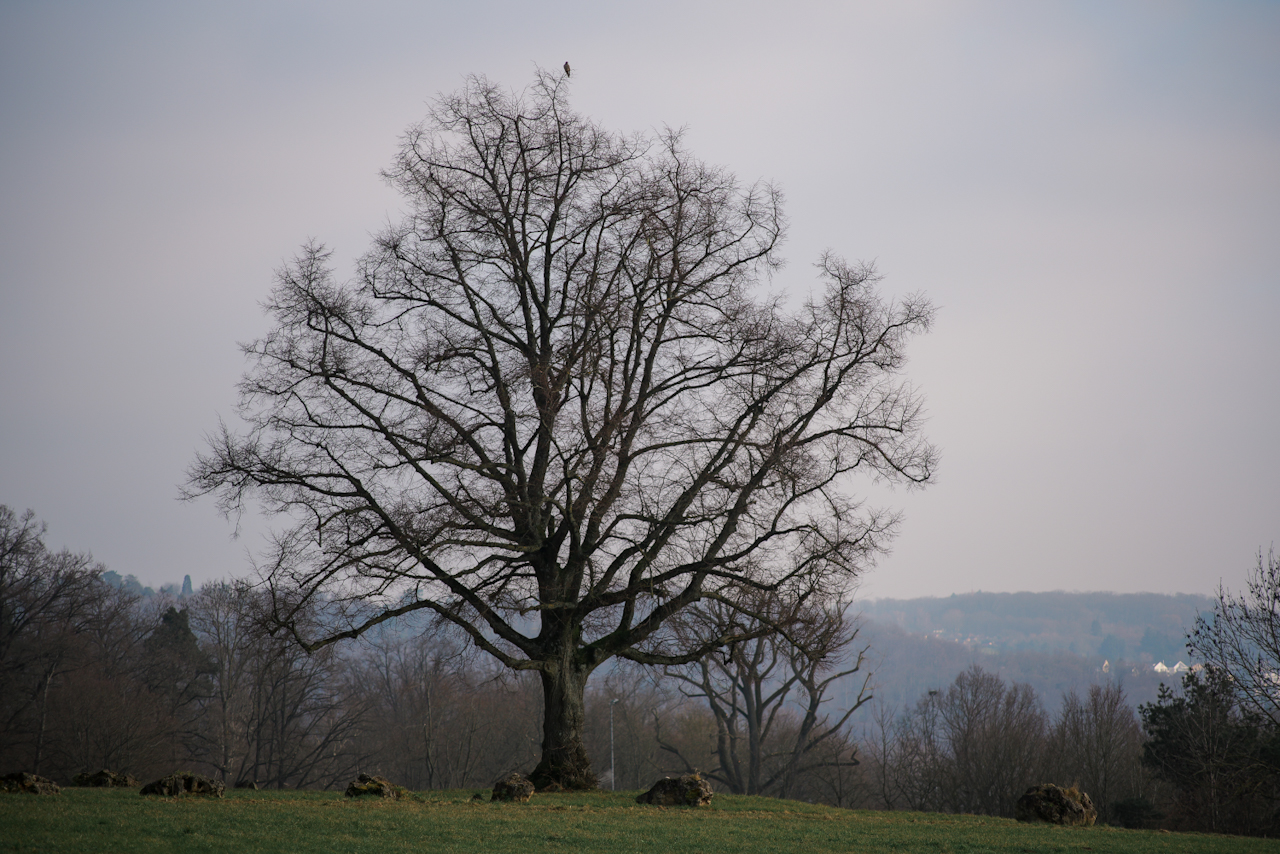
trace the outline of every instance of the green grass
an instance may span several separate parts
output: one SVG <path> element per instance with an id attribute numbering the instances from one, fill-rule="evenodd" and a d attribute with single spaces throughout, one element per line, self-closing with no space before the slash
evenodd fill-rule
<path id="1" fill-rule="evenodd" d="M 789 801 L 718 795 L 710 809 L 658 808 L 635 805 L 633 793 L 535 795 L 528 805 L 471 802 L 472 791 L 415 793 L 399 803 L 345 798 L 339 793 L 230 790 L 224 800 L 140 797 L 135 790 L 65 789 L 60 797 L 0 794 L 0 852 L 168 852 L 369 852 L 373 854 L 503 854 L 507 852 L 694 852 L 698 854 L 795 852 L 876 854 L 880 852 L 1160 852 L 1280 852 L 1280 841 L 1106 828 L 1059 828 L 985 817 L 839 810 Z"/>

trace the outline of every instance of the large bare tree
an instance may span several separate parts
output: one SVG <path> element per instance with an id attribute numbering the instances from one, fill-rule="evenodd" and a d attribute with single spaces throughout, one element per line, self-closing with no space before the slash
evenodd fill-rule
<path id="1" fill-rule="evenodd" d="M 542 759 L 532 775 L 539 786 L 595 787 L 582 741 L 584 685 L 594 669 L 614 655 L 646 664 L 684 664 L 742 633 L 738 627 L 689 649 L 663 627 L 671 617 L 703 598 L 735 603 L 743 590 L 810 589 L 856 575 L 887 540 L 896 516 L 866 509 L 850 493 L 849 475 L 861 471 L 891 482 L 918 484 L 930 479 L 936 452 L 922 437 L 919 399 L 900 377 L 906 340 L 929 326 L 933 310 L 923 298 L 884 300 L 873 271 L 826 255 L 817 266 L 822 287 L 796 311 L 764 292 L 785 227 L 778 191 L 764 184 L 747 185 L 689 155 L 677 132 L 648 137 L 612 134 L 569 109 L 564 77 L 541 74 L 524 93 L 511 93 L 479 78 L 436 102 L 427 120 L 408 133 L 387 179 L 404 194 L 408 214 L 377 237 L 351 282 L 335 280 L 324 247 L 309 244 L 279 275 L 269 306 L 275 329 L 246 348 L 252 362 L 241 387 L 242 432 L 223 427 L 190 472 L 190 494 L 216 493 L 225 512 L 238 513 L 251 498 L 286 521 L 266 567 L 280 625 L 293 630 L 295 609 L 325 606 L 328 630 L 298 637 L 310 650 L 352 636 L 396 615 L 424 609 L 467 632 L 472 642 L 510 668 L 539 673 L 545 697 Z"/>

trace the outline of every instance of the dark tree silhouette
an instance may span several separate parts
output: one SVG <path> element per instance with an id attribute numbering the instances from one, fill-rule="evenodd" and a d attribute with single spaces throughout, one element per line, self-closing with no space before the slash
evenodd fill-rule
<path id="1" fill-rule="evenodd" d="M 387 178 L 405 195 L 409 214 L 378 237 L 350 283 L 334 280 L 325 248 L 311 244 L 283 271 L 269 304 L 275 329 L 246 348 L 252 362 L 241 387 L 242 434 L 224 427 L 190 471 L 190 494 L 216 493 L 225 512 L 236 513 L 252 498 L 286 521 L 266 567 L 278 620 L 310 649 L 357 635 L 393 616 L 423 609 L 462 629 L 475 645 L 512 669 L 537 671 L 544 691 L 543 754 L 532 776 L 540 786 L 595 787 L 583 742 L 584 688 L 591 672 L 612 656 L 660 666 L 690 662 L 747 631 L 739 624 L 690 648 L 664 626 L 700 599 L 736 606 L 749 591 L 804 589 L 853 577 L 882 546 L 897 522 L 894 514 L 866 509 L 848 492 L 853 472 L 911 485 L 930 480 L 936 453 L 920 436 L 920 404 L 899 376 L 907 340 L 928 327 L 933 311 L 925 299 L 883 300 L 873 270 L 825 255 L 818 266 L 823 291 L 795 312 L 761 292 L 785 226 L 778 192 L 767 185 L 740 186 L 731 174 L 696 161 L 674 132 L 654 138 L 614 135 L 570 111 L 562 77 L 542 74 L 524 94 L 510 94 L 480 78 L 437 102 L 427 121 L 410 131 Z M 327 611 L 315 636 L 298 630 L 294 612 L 314 607 Z"/>
<path id="2" fill-rule="evenodd" d="M 1173 786 L 1175 795 L 1169 822 L 1177 829 L 1273 836 L 1280 830 L 1280 812 L 1277 808 L 1280 779 L 1275 758 L 1280 754 L 1280 736 L 1267 720 L 1241 704 L 1238 688 L 1227 672 L 1207 668 L 1184 674 L 1180 692 L 1163 685 L 1157 702 L 1139 707 L 1146 735 L 1143 760 L 1155 775 Z"/>

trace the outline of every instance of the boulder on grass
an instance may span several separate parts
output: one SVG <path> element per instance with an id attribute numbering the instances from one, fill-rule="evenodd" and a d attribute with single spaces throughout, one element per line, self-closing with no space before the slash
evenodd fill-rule
<path id="1" fill-rule="evenodd" d="M 40 795 L 53 795 L 60 794 L 60 787 L 53 781 L 47 778 L 26 772 L 16 772 L 0 778 L 0 791 L 17 793 L 21 792 Z"/>
<path id="2" fill-rule="evenodd" d="M 224 797 L 225 783 L 199 775 L 186 772 L 180 772 L 162 778 L 144 786 L 141 790 L 141 795 L 156 795 L 176 797 L 187 795 L 200 795 L 220 798 Z"/>
<path id="3" fill-rule="evenodd" d="M 1097 813 L 1088 794 L 1079 791 L 1075 788 L 1065 789 L 1053 784 L 1044 784 L 1030 788 L 1015 804 L 1015 818 L 1020 822 L 1041 822 L 1060 825 L 1079 826 L 1093 826 L 1096 820 Z"/>
<path id="4" fill-rule="evenodd" d="M 345 792 L 346 797 L 373 796 L 395 800 L 403 796 L 407 790 L 393 784 L 383 777 L 360 773 L 356 780 L 350 783 Z"/>
<path id="5" fill-rule="evenodd" d="M 141 786 L 141 782 L 127 774 L 118 774 L 107 769 L 102 769 L 92 774 L 85 772 L 76 775 L 73 779 L 73 784 L 78 787 L 114 787 L 135 788 Z"/>
<path id="6" fill-rule="evenodd" d="M 505 801 L 521 803 L 529 802 L 536 788 L 531 780 L 517 772 L 511 772 L 495 782 L 492 791 L 490 801 Z"/>
<path id="7" fill-rule="evenodd" d="M 699 773 L 693 773 L 675 778 L 667 777 L 658 781 L 646 792 L 636 797 L 636 803 L 663 806 L 687 806 L 696 807 L 708 805 L 712 799 L 713 793 L 710 784 L 701 777 Z"/>

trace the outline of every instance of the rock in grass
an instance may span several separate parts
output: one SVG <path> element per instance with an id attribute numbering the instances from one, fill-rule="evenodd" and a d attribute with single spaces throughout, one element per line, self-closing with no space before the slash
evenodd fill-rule
<path id="1" fill-rule="evenodd" d="M 687 806 L 696 807 L 708 805 L 711 801 L 713 793 L 709 783 L 701 778 L 699 772 L 674 778 L 667 777 L 658 781 L 646 792 L 636 797 L 636 803 L 663 806 Z"/>
<path id="2" fill-rule="evenodd" d="M 403 787 L 396 786 L 386 779 L 378 776 L 361 773 L 356 780 L 350 783 L 345 792 L 347 797 L 370 796 L 393 799 L 398 799 L 404 795 L 406 791 Z"/>
<path id="3" fill-rule="evenodd" d="M 1095 824 L 1097 814 L 1089 796 L 1075 788 L 1065 789 L 1053 784 L 1044 784 L 1029 788 L 1015 805 L 1015 818 L 1020 822 L 1042 822 L 1061 825 L 1082 826 L 1091 826 Z"/>
<path id="4" fill-rule="evenodd" d="M 53 781 L 47 778 L 26 772 L 16 772 L 0 778 L 0 791 L 18 793 L 25 793 L 43 795 L 53 795 L 60 794 L 60 787 Z"/>
<path id="5" fill-rule="evenodd" d="M 530 800 L 534 792 L 535 787 L 532 781 L 517 772 L 513 771 L 496 781 L 493 787 L 490 800 L 524 803 Z"/>
<path id="6" fill-rule="evenodd" d="M 224 797 L 225 783 L 188 772 L 180 772 L 162 778 L 144 786 L 139 794 L 168 796 L 199 795 L 220 798 Z"/>
<path id="7" fill-rule="evenodd" d="M 102 769 L 92 774 L 85 772 L 76 775 L 73 779 L 73 784 L 78 787 L 114 787 L 135 788 L 141 786 L 141 782 L 127 774 L 119 774 L 106 769 Z"/>

